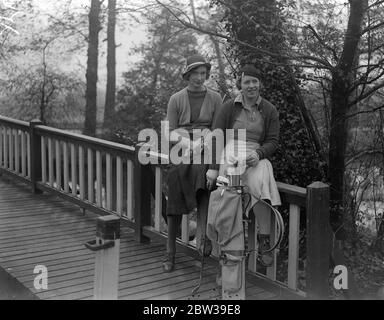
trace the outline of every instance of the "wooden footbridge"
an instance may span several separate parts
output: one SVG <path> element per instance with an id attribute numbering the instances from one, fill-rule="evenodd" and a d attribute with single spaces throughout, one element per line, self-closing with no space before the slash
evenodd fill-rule
<path id="1" fill-rule="evenodd" d="M 215 280 L 218 268 L 217 250 L 207 261 L 200 290 L 195 296 L 190 293 L 199 280 L 200 262 L 194 243 L 188 217 L 184 217 L 178 242 L 177 267 L 175 271 L 167 274 L 162 272 L 161 263 L 165 253 L 166 230 L 163 217 L 167 198 L 164 191 L 162 155 L 151 153 L 151 157 L 158 160 L 158 164 L 142 165 L 138 160 L 140 147 L 127 146 L 47 127 L 36 121 L 29 123 L 0 116 L 0 270 L 19 287 L 24 289 L 24 295 L 5 296 L 9 298 L 34 297 L 40 299 L 93 299 L 93 291 L 95 271 L 95 254 L 83 245 L 95 237 L 96 219 L 101 215 L 115 215 L 121 218 L 121 236 L 118 287 L 118 299 L 192 299 L 220 299 L 221 291 Z M 305 188 L 278 183 L 281 196 L 287 210 L 286 215 L 287 228 L 284 244 L 275 254 L 274 265 L 266 270 L 258 266 L 256 256 L 252 254 L 249 259 L 246 282 L 246 299 L 288 299 L 323 298 L 327 296 L 329 271 L 328 187 L 320 183 L 315 183 Z M 44 290 L 34 285 L 36 266 L 46 266 L 48 273 L 48 286 Z M 256 247 L 255 228 L 252 224 L 248 229 L 248 241 L 251 248 Z M 303 234 L 302 226 L 306 226 L 305 244 L 299 244 Z M 271 237 L 274 242 L 275 224 L 272 220 Z M 2 279 L 0 271 L 0 287 Z"/>

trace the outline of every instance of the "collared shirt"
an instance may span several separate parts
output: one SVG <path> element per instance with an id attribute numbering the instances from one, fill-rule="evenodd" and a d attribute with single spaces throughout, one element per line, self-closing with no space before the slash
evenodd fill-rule
<path id="1" fill-rule="evenodd" d="M 241 103 L 243 107 L 247 108 L 249 110 L 246 105 L 245 106 L 243 94 L 240 93 L 239 96 L 238 94 L 234 100 L 234 103 Z M 259 106 L 262 100 L 261 96 L 259 94 L 259 96 L 255 103 L 256 108 L 259 108 Z"/>
<path id="2" fill-rule="evenodd" d="M 263 134 L 264 126 L 264 120 L 259 107 L 262 100 L 261 96 L 259 96 L 254 106 L 247 106 L 244 102 L 244 98 L 242 93 L 235 98 L 234 103 L 241 104 L 242 108 L 241 111 L 236 118 L 232 129 L 246 129 L 246 141 L 251 142 L 260 143 L 261 138 Z"/>
<path id="3" fill-rule="evenodd" d="M 274 154 L 278 146 L 280 128 L 279 115 L 276 107 L 267 100 L 261 97 L 261 101 L 258 107 L 259 111 L 262 116 L 264 124 L 263 133 L 260 139 L 260 147 L 257 149 L 260 159 L 269 158 Z M 235 121 L 243 109 L 242 103 L 235 103 L 234 99 L 232 99 L 227 101 L 223 104 L 220 112 L 217 118 L 215 119 L 213 129 L 218 129 L 223 131 L 224 135 L 224 145 L 226 145 L 227 139 L 225 134 L 227 129 L 233 128 Z M 222 150 L 217 150 L 214 147 L 212 151 L 213 155 L 213 159 L 217 159 L 216 154 L 221 154 Z M 218 171 L 220 166 L 219 163 L 213 163 L 210 168 Z"/>

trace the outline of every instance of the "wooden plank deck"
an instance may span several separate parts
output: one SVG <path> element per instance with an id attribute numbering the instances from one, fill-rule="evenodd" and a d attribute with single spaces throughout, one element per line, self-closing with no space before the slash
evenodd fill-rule
<path id="1" fill-rule="evenodd" d="M 95 238 L 96 215 L 88 212 L 84 215 L 79 207 L 48 194 L 35 195 L 31 193 L 28 187 L 3 175 L 0 179 L 0 265 L 8 274 L 16 279 L 40 299 L 69 300 L 93 299 L 94 253 L 85 248 L 84 243 Z M 183 299 L 219 299 L 220 291 L 215 282 L 217 267 L 207 265 L 204 272 L 203 283 L 197 296 L 191 296 L 191 290 L 197 283 L 199 278 L 200 262 L 184 253 L 177 253 L 177 267 L 175 271 L 167 274 L 162 272 L 161 264 L 165 251 L 164 243 L 154 240 L 146 244 L 135 243 L 132 229 L 126 227 L 123 222 L 121 233 L 119 284 L 119 299 L 139 300 L 144 299 L 168 300 Z M 41 264 L 48 268 L 48 290 L 38 291 L 34 288 L 34 267 Z M 250 281 L 247 281 L 247 299 L 280 299 L 278 295 L 260 288 Z"/>

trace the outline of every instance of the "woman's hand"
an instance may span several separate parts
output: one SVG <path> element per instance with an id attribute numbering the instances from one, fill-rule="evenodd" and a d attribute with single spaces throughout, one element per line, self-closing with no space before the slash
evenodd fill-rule
<path id="1" fill-rule="evenodd" d="M 207 188 L 208 190 L 212 190 L 213 189 L 217 178 L 220 171 L 211 169 L 209 170 L 208 170 L 206 174 L 207 182 Z"/>
<path id="2" fill-rule="evenodd" d="M 247 156 L 246 161 L 247 166 L 252 167 L 256 167 L 260 160 L 259 158 L 259 154 L 255 151 L 252 152 L 252 153 Z"/>
<path id="3" fill-rule="evenodd" d="M 202 143 L 201 139 L 197 139 L 197 140 L 191 142 L 191 153 L 193 153 L 193 155 L 197 155 L 201 154 L 202 150 Z"/>

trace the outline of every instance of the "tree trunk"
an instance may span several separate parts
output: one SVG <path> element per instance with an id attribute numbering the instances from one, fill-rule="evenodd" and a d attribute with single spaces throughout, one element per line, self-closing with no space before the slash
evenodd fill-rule
<path id="1" fill-rule="evenodd" d="M 218 80 L 219 90 L 224 94 L 222 95 L 230 96 L 230 95 L 226 82 L 225 66 L 221 55 L 221 52 L 219 43 L 214 36 L 211 35 L 209 38 L 214 46 L 215 51 L 219 69 L 219 82 Z M 201 27 L 201 26 L 197 19 L 195 7 L 194 0 L 190 0 L 190 4 L 194 21 L 195 25 Z"/>
<path id="2" fill-rule="evenodd" d="M 329 139 L 329 171 L 328 178 L 331 185 L 330 191 L 331 195 L 331 204 L 332 208 L 331 215 L 331 223 L 335 230 L 337 228 L 343 223 L 342 211 L 344 188 L 345 159 L 347 143 L 348 129 L 348 120 L 345 118 L 348 110 L 348 89 L 345 85 L 343 78 L 334 74 L 332 80 L 331 103 L 331 127 Z"/>
<path id="3" fill-rule="evenodd" d="M 41 89 L 40 106 L 40 120 L 44 126 L 45 124 L 46 126 L 46 120 L 45 115 L 46 111 L 45 104 L 45 94 L 46 76 L 45 71 L 44 69 L 43 79 L 43 83 Z"/>
<path id="4" fill-rule="evenodd" d="M 46 54 L 46 49 L 48 45 L 47 43 L 43 49 L 43 81 L 41 89 L 40 106 L 40 120 L 44 126 L 45 124 L 46 126 L 46 111 L 45 94 L 47 78 L 47 73 Z"/>
<path id="5" fill-rule="evenodd" d="M 214 36 L 210 36 L 210 39 L 214 46 L 216 54 L 219 70 L 219 80 L 218 82 L 219 86 L 219 90 L 224 94 L 222 95 L 230 96 L 230 95 L 226 81 L 225 67 L 223 59 L 221 55 L 221 51 L 219 43 Z"/>
<path id="6" fill-rule="evenodd" d="M 384 218 L 382 218 L 380 222 L 380 224 L 378 228 L 377 235 L 375 243 L 375 247 L 378 251 L 379 252 L 384 252 Z"/>
<path id="7" fill-rule="evenodd" d="M 116 17 L 116 0 L 108 0 L 108 21 L 107 38 L 108 42 L 107 65 L 107 79 L 106 98 L 104 116 L 104 128 L 111 128 L 115 111 L 116 84 L 116 48 L 115 39 Z"/>
<path id="8" fill-rule="evenodd" d="M 98 0 L 91 0 L 91 6 L 89 14 L 89 31 L 88 56 L 86 76 L 86 103 L 85 124 L 83 133 L 86 135 L 95 136 L 96 132 L 97 99 L 98 64 L 98 48 L 99 40 L 98 38 L 101 27 L 99 18 L 101 6 L 101 2 Z"/>
<path id="9" fill-rule="evenodd" d="M 329 172 L 328 176 L 331 187 L 330 196 L 332 208 L 331 209 L 331 223 L 334 230 L 339 228 L 343 223 L 344 184 L 344 176 L 346 167 L 345 162 L 348 132 L 348 120 L 346 117 L 349 107 L 350 97 L 353 93 L 350 89 L 354 79 L 354 73 L 353 68 L 358 52 L 358 47 L 361 36 L 362 26 L 368 3 L 368 0 L 349 0 L 350 6 L 350 12 L 345 40 L 344 39 L 343 52 L 337 65 L 332 74 L 331 105 L 331 124 L 329 140 Z"/>
<path id="10" fill-rule="evenodd" d="M 151 84 L 151 92 L 154 94 L 150 96 L 154 97 L 156 95 L 157 85 L 161 68 L 161 64 L 163 60 L 166 48 L 166 46 L 161 46 L 160 50 L 157 55 L 154 56 L 154 65 L 153 78 Z M 167 40 L 164 38 L 167 38 L 167 35 L 165 35 L 164 34 L 162 43 L 164 43 L 165 44 Z"/>

